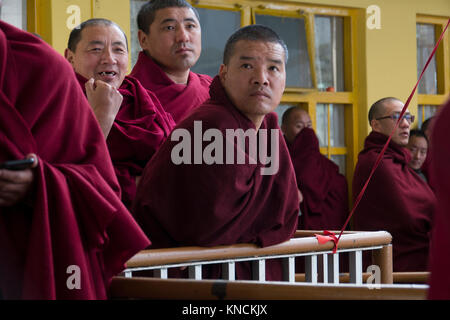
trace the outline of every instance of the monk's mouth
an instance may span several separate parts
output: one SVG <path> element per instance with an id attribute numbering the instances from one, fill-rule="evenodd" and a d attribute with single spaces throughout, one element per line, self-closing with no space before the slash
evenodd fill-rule
<path id="1" fill-rule="evenodd" d="M 112 77 L 116 75 L 118 73 L 111 71 L 103 71 L 105 72 L 100 72 L 99 74 L 100 76 L 104 76 L 108 77 L 108 76 Z"/>

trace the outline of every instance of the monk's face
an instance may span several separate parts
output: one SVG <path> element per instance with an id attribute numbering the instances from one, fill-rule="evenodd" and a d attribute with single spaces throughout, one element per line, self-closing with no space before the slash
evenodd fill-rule
<path id="1" fill-rule="evenodd" d="M 379 132 L 389 137 L 397 121 L 389 117 L 398 114 L 399 115 L 403 109 L 404 105 L 401 101 L 395 100 L 389 100 L 384 103 L 383 114 L 376 118 L 381 120 L 372 120 L 371 124 L 374 131 Z M 403 118 L 400 122 L 397 128 L 392 137 L 392 141 L 396 143 L 401 146 L 405 146 L 408 144 L 410 128 L 410 123 L 407 119 Z M 405 115 L 410 115 L 406 111 Z"/>
<path id="2" fill-rule="evenodd" d="M 239 40 L 234 44 L 234 49 L 227 65 L 222 64 L 220 68 L 219 75 L 222 83 L 228 96 L 235 106 L 254 123 L 258 129 L 265 115 L 273 111 L 279 105 L 285 86 L 286 75 L 285 68 L 285 53 L 283 48 L 280 44 L 273 42 Z"/>
<path id="3" fill-rule="evenodd" d="M 156 11 L 154 20 L 149 29 L 149 33 L 145 34 L 143 31 L 139 30 L 139 39 L 142 49 L 146 51 L 162 68 L 165 72 L 170 73 L 187 72 L 197 61 L 201 52 L 201 31 L 200 24 L 193 10 L 189 8 L 170 7 L 162 9 Z"/>
<path id="4" fill-rule="evenodd" d="M 409 164 L 410 167 L 416 170 L 420 169 L 422 166 L 427 156 L 428 144 L 425 138 L 424 137 L 416 136 L 411 136 L 408 143 L 407 148 L 410 150 L 411 154 L 411 160 Z"/>
<path id="5" fill-rule="evenodd" d="M 306 111 L 302 110 L 296 110 L 292 112 L 287 120 L 287 122 L 282 124 L 282 130 L 287 140 L 292 143 L 294 141 L 296 136 L 300 133 L 302 129 L 307 128 L 312 128 L 312 123 L 311 119 L 309 115 Z"/>
<path id="6" fill-rule="evenodd" d="M 66 52 L 66 57 L 74 68 L 75 72 L 88 79 L 93 78 L 96 80 L 101 80 L 113 86 L 118 89 L 122 83 L 128 69 L 128 54 L 125 36 L 120 29 L 115 26 L 97 25 L 85 27 L 81 33 L 81 38 L 76 47 L 75 53 L 67 49 Z"/>

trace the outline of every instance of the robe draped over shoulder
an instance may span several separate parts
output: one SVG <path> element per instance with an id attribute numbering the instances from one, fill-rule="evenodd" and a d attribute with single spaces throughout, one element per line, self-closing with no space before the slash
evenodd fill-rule
<path id="1" fill-rule="evenodd" d="M 410 155 L 408 150 L 391 141 L 382 160 L 375 172 L 354 214 L 354 230 L 359 231 L 373 231 L 386 230 L 392 235 L 393 253 L 393 270 L 399 272 L 408 271 L 427 271 L 431 225 L 436 203 L 435 195 L 427 183 L 408 166 Z M 371 132 L 365 141 L 364 149 L 360 152 L 354 174 L 353 183 L 353 200 L 357 197 L 368 177 L 372 168 L 388 137 L 378 132 Z"/>
<path id="2" fill-rule="evenodd" d="M 79 87 L 71 66 L 64 58 L 39 38 L 0 21 L 0 162 L 22 158 L 29 153 L 36 153 L 40 164 L 34 170 L 34 186 L 26 200 L 13 207 L 0 207 L 0 288 L 3 299 L 103 299 L 107 298 L 109 284 L 113 276 L 123 270 L 125 262 L 140 250 L 144 249 L 150 242 L 120 200 L 120 191 L 103 135 L 86 99 Z M 78 281 L 69 277 L 79 275 Z"/>
<path id="3" fill-rule="evenodd" d="M 216 139 L 222 139 L 225 148 L 227 130 L 256 130 L 252 122 L 247 118 L 230 102 L 217 76 L 211 86 L 211 98 L 180 123 L 177 126 L 146 167 L 138 188 L 133 210 L 137 220 L 145 232 L 150 235 L 153 248 L 188 246 L 207 246 L 228 245 L 240 243 L 253 243 L 263 247 L 273 245 L 290 239 L 296 230 L 299 205 L 299 201 L 295 176 L 286 145 L 278 127 L 277 118 L 274 113 L 266 115 L 260 129 L 267 129 L 269 138 L 272 128 L 279 140 L 279 170 L 271 175 L 261 175 L 262 163 L 250 164 L 250 152 L 245 153 L 245 164 L 226 164 L 224 151 L 224 163 L 174 164 L 172 156 L 173 151 L 180 142 L 173 135 L 182 132 L 188 133 L 191 137 L 190 157 L 194 160 L 195 154 L 194 138 L 197 124 L 201 123 L 203 133 L 215 128 L 220 134 Z M 267 265 L 266 274 L 269 279 L 281 279 L 281 265 L 277 260 Z M 251 269 L 247 266 L 237 267 L 236 274 L 238 279 L 251 278 Z M 235 141 L 231 142 L 234 155 L 243 151 Z M 210 275 L 220 276 L 220 271 L 212 267 Z M 209 142 L 203 142 L 203 151 L 209 146 Z"/>
<path id="4" fill-rule="evenodd" d="M 174 83 L 154 60 L 141 51 L 139 54 L 138 59 L 130 75 L 138 79 L 146 89 L 150 90 L 156 95 L 164 109 L 172 115 L 177 124 L 189 114 L 193 110 L 199 106 L 209 98 L 209 89 L 212 79 L 207 75 L 190 72 L 187 85 Z"/>

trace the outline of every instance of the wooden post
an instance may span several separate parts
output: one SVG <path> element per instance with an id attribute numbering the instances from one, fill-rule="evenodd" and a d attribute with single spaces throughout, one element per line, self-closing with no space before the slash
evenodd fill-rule
<path id="1" fill-rule="evenodd" d="M 372 260 L 373 264 L 378 265 L 381 271 L 381 283 L 386 284 L 393 284 L 393 273 L 392 250 L 392 245 L 390 244 L 382 247 L 381 249 L 372 251 Z"/>

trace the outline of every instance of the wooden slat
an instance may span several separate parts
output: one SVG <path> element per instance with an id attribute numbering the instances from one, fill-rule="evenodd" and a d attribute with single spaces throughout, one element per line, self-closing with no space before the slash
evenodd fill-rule
<path id="1" fill-rule="evenodd" d="M 393 284 L 427 284 L 430 273 L 428 272 L 393 272 Z M 349 283 L 350 277 L 348 273 L 341 273 L 339 276 L 339 283 Z M 295 273 L 295 282 L 306 282 L 305 273 Z M 363 283 L 366 283 L 367 279 L 372 274 L 365 272 L 362 275 Z"/>
<path id="2" fill-rule="evenodd" d="M 199 281 L 184 279 L 129 278 L 114 277 L 110 289 L 110 298 L 115 299 L 131 298 L 136 299 L 159 299 L 182 300 L 188 299 L 211 300 L 223 299 L 228 300 L 299 300 L 303 299 L 314 300 L 328 299 L 339 300 L 421 300 L 426 298 L 427 286 L 391 285 L 385 285 L 378 289 L 371 289 L 365 286 L 343 285 L 315 285 L 298 283 L 294 284 L 284 283 L 262 283 L 247 281 L 203 280 Z"/>

